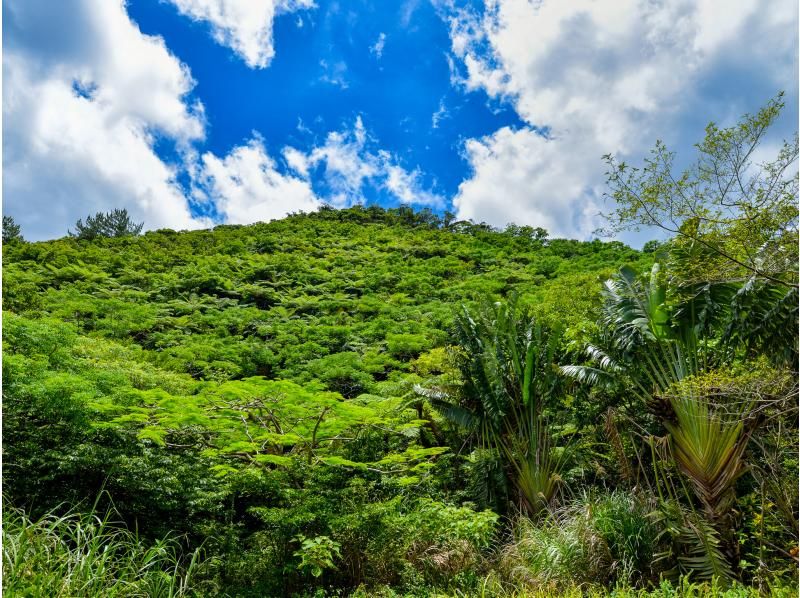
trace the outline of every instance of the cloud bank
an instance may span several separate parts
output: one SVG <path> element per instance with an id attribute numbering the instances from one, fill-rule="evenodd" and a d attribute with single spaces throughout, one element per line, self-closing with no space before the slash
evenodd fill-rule
<path id="1" fill-rule="evenodd" d="M 422 78 L 407 98 L 425 106 L 424 127 L 413 139 L 395 134 L 394 151 L 388 151 L 364 123 L 388 133 L 372 108 L 346 107 L 331 118 L 306 113 L 296 136 L 273 138 L 246 129 L 222 146 L 213 146 L 205 109 L 188 66 L 160 38 L 142 33 L 123 0 L 7 0 L 3 6 L 4 211 L 16 218 L 30 240 L 63 236 L 71 223 L 93 212 L 125 207 L 149 229 L 206 227 L 218 222 L 246 223 L 314 209 L 323 203 L 344 207 L 369 200 L 455 210 L 458 217 L 503 226 L 510 222 L 540 226 L 559 236 L 588 237 L 599 223 L 597 213 L 604 209 L 604 154 L 611 152 L 637 161 L 659 136 L 685 156 L 712 117 L 725 125 L 786 88 L 790 114 L 797 102 L 797 5 L 789 0 L 756 0 L 570 1 L 487 0 L 480 9 L 462 9 L 452 2 L 437 0 L 432 20 L 449 34 L 449 47 L 441 59 L 447 93 L 426 98 Z M 246 73 L 254 82 L 274 57 L 273 26 L 277 14 L 312 8 L 311 0 L 166 0 L 189 19 L 207 23 L 214 38 L 256 71 Z M 356 43 L 364 58 L 335 59 L 330 43 L 309 63 L 311 70 L 294 84 L 331 83 L 315 87 L 341 103 L 362 95 L 371 81 L 363 74 L 390 68 L 391 51 L 381 54 L 388 39 L 400 47 L 413 32 L 394 31 L 384 24 Z M 485 100 L 490 110 L 503 107 L 519 116 L 473 127 L 474 112 L 463 111 L 465 98 Z M 417 166 L 432 155 L 433 168 L 449 168 L 446 193 Z M 431 142 L 463 124 L 472 132 L 467 138 Z M 425 5 L 406 3 L 400 16 L 419 13 Z M 349 24 L 352 12 L 330 9 L 328 16 L 338 13 Z M 789 122 L 781 133 L 794 133 L 796 122 Z M 225 108 L 239 106 L 232 94 Z"/>
<path id="2" fill-rule="evenodd" d="M 492 100 L 509 102 L 528 126 L 514 131 L 503 127 L 492 134 L 465 142 L 464 153 L 473 174 L 461 183 L 453 202 L 459 216 L 502 226 L 511 221 L 546 227 L 552 234 L 587 237 L 598 224 L 596 215 L 601 209 L 605 169 L 600 157 L 609 152 L 626 156 L 640 156 L 659 136 L 687 145 L 703 132 L 691 113 L 715 104 L 703 88 L 704 78 L 726 72 L 736 85 L 759 91 L 761 104 L 781 89 L 796 85 L 797 54 L 796 49 L 797 5 L 787 0 L 726 2 L 715 0 L 667 0 L 660 2 L 617 0 L 613 2 L 571 1 L 486 0 L 485 11 L 453 10 L 448 13 L 455 83 L 467 91 L 484 91 Z M 724 96 L 726 82 L 722 79 L 712 93 Z M 756 64 L 769 65 L 757 70 L 748 67 Z M 705 120 L 720 116 L 712 112 Z"/>
<path id="3" fill-rule="evenodd" d="M 163 161 L 152 148 L 158 139 L 167 139 L 182 148 L 204 137 L 203 106 L 188 97 L 195 83 L 188 70 L 167 48 L 161 38 L 144 35 L 128 17 L 122 0 L 76 0 L 53 3 L 46 0 L 9 0 L 4 3 L 3 106 L 4 134 L 4 212 L 12 215 L 33 238 L 64 236 L 66 225 L 87 214 L 116 207 L 127 207 L 135 218 L 146 220 L 148 227 L 193 228 L 207 223 L 192 217 L 181 187 L 176 181 L 176 167 Z"/>
<path id="4" fill-rule="evenodd" d="M 128 209 L 134 219 L 143 220 L 147 229 L 209 227 L 216 222 L 245 223 L 280 218 L 291 212 L 312 211 L 324 202 L 344 207 L 363 201 L 365 185 L 376 186 L 398 201 L 439 207 L 444 199 L 423 188 L 420 172 L 405 170 L 395 156 L 379 148 L 358 117 L 352 127 L 328 133 L 321 142 L 306 149 L 287 147 L 271 157 L 265 141 L 256 133 L 222 155 L 200 150 L 206 134 L 204 107 L 192 94 L 195 84 L 188 67 L 169 51 L 162 38 L 143 34 L 129 17 L 123 0 L 76 0 L 54 3 L 43 0 L 9 0 L 4 6 L 5 39 L 3 109 L 4 124 L 4 212 L 13 216 L 30 240 L 64 236 L 70 223 L 93 213 L 119 207 Z M 243 14 L 220 7 L 208 14 L 244 19 Z M 267 55 L 264 44 L 259 52 L 245 50 L 255 63 Z M 283 8 L 309 3 L 283 3 Z"/>

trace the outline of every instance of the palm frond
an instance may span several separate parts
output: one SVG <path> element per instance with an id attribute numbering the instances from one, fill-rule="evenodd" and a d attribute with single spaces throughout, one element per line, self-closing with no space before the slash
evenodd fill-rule
<path id="1" fill-rule="evenodd" d="M 451 402 L 439 399 L 431 399 L 430 404 L 445 418 L 452 423 L 468 431 L 475 431 L 480 426 L 480 418 L 474 413 L 468 409 Z"/>
<path id="2" fill-rule="evenodd" d="M 610 386 L 615 380 L 614 375 L 600 368 L 580 365 L 562 365 L 559 369 L 564 375 L 581 383 L 591 386 Z"/>
<path id="3" fill-rule="evenodd" d="M 464 307 L 455 319 L 454 335 L 462 348 L 460 368 L 464 384 L 461 402 L 431 400 L 438 410 L 452 418 L 470 422 L 480 433 L 482 445 L 497 448 L 504 459 L 511 483 L 516 489 L 525 508 L 531 513 L 537 512 L 552 499 L 557 485 L 559 464 L 550 458 L 551 433 L 543 416 L 544 408 L 558 392 L 563 376 L 556 363 L 561 344 L 561 331 L 547 329 L 519 310 L 513 297 L 509 302 L 487 305 L 472 313 Z"/>
<path id="4" fill-rule="evenodd" d="M 681 471 L 685 474 L 712 521 L 718 520 L 733 503 L 733 487 L 736 481 L 746 470 L 743 454 L 749 437 L 745 432 L 742 420 L 738 416 L 726 417 L 712 409 L 706 400 L 700 397 L 685 395 L 673 398 L 671 402 L 677 423 L 665 422 L 665 426 L 670 433 L 674 457 Z"/>
<path id="5" fill-rule="evenodd" d="M 680 542 L 685 549 L 685 553 L 677 559 L 684 573 L 692 574 L 696 579 L 703 581 L 710 581 L 714 579 L 725 580 L 733 580 L 734 574 L 722 549 L 719 534 L 707 521 L 700 517 L 690 516 L 685 521 L 680 538 Z"/>

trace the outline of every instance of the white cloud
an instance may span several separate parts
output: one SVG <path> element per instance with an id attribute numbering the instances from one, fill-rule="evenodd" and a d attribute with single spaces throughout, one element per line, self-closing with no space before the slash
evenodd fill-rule
<path id="1" fill-rule="evenodd" d="M 440 122 L 451 115 L 449 113 L 443 99 L 440 101 L 438 109 L 433 113 L 431 121 L 432 128 L 434 129 L 438 128 Z"/>
<path id="2" fill-rule="evenodd" d="M 324 179 L 329 189 L 326 199 L 339 208 L 362 201 L 363 186 L 368 180 L 378 176 L 381 170 L 381 162 L 378 156 L 366 150 L 367 135 L 361 118 L 359 115 L 352 130 L 329 133 L 323 145 L 314 148 L 308 153 L 307 162 L 310 167 L 322 167 Z"/>
<path id="3" fill-rule="evenodd" d="M 379 61 L 382 57 L 382 56 L 386 41 L 386 34 L 382 31 L 374 45 L 370 47 L 370 52 L 374 54 Z"/>
<path id="4" fill-rule="evenodd" d="M 193 19 L 205 21 L 211 24 L 213 37 L 217 42 L 230 48 L 243 59 L 250 68 L 262 68 L 267 67 L 275 54 L 273 42 L 273 23 L 276 15 L 313 7 L 313 0 L 169 0 L 183 14 Z"/>
<path id="5" fill-rule="evenodd" d="M 412 18 L 420 3 L 420 0 L 405 0 L 400 10 L 400 22 L 403 28 L 408 28 L 411 22 Z"/>
<path id="6" fill-rule="evenodd" d="M 280 162 L 271 158 L 259 136 L 221 156 L 198 150 L 206 132 L 203 105 L 190 99 L 194 83 L 188 68 L 172 55 L 161 38 L 144 35 L 128 17 L 123 0 L 73 0 L 54 4 L 45 0 L 9 0 L 4 6 L 5 28 L 3 106 L 4 210 L 21 224 L 26 237 L 33 240 L 63 236 L 72 222 L 95 212 L 125 207 L 136 220 L 144 220 L 146 228 L 194 228 L 213 224 L 209 218 L 193 216 L 180 178 L 190 187 L 192 201 L 228 222 L 243 223 L 278 218 L 290 212 L 314 210 L 324 199 L 342 207 L 362 201 L 366 185 L 386 191 L 404 202 L 432 205 L 441 203 L 440 197 L 423 188 L 421 172 L 404 170 L 396 156 L 377 148 L 359 117 L 351 129 L 330 132 L 322 143 L 306 151 L 285 147 Z M 172 163 L 160 157 L 163 149 L 173 156 Z"/>
<path id="7" fill-rule="evenodd" d="M 122 0 L 79 0 L 55 3 L 44 0 L 9 0 L 4 4 L 3 117 L 4 210 L 20 223 L 26 236 L 33 240 L 64 235 L 69 224 L 90 213 L 124 206 L 148 228 L 189 228 L 207 224 L 192 218 L 186 200 L 175 178 L 175 169 L 160 159 L 152 149 L 157 137 L 164 137 L 183 149 L 204 136 L 203 107 L 186 99 L 194 84 L 189 72 L 167 49 L 162 39 L 145 35 L 129 19 Z"/>
<path id="8" fill-rule="evenodd" d="M 308 178 L 309 172 L 308 173 L 309 168 L 308 157 L 300 151 L 291 147 L 286 147 L 283 151 L 283 156 L 289 168 L 304 178 Z"/>
<path id="9" fill-rule="evenodd" d="M 585 154 L 593 152 L 584 148 L 573 156 L 560 139 L 547 139 L 532 129 L 526 128 L 514 131 L 506 126 L 481 139 L 471 139 L 466 142 L 465 154 L 474 171 L 472 176 L 461 184 L 453 203 L 459 218 L 501 226 L 511 223 L 525 223 L 545 228 L 554 236 L 585 237 L 590 235 L 594 226 L 593 220 L 599 209 L 596 195 L 586 189 L 583 182 L 592 176 L 591 163 L 585 159 Z"/>
<path id="10" fill-rule="evenodd" d="M 451 40 L 457 83 L 468 90 L 483 90 L 492 98 L 509 101 L 529 127 L 514 132 L 506 128 L 466 143 L 465 154 L 472 168 L 472 176 L 462 183 L 454 200 L 460 218 L 472 218 L 500 225 L 513 221 L 546 227 L 554 234 L 587 236 L 594 226 L 594 214 L 604 186 L 602 155 L 609 152 L 631 156 L 641 156 L 658 136 L 677 143 L 690 152 L 689 142 L 702 133 L 702 121 L 719 117 L 719 112 L 700 113 L 715 105 L 712 97 L 735 98 L 756 94 L 756 107 L 782 88 L 796 89 L 796 52 L 797 4 L 789 0 L 773 0 L 766 5 L 750 0 L 732 3 L 720 0 L 610 1 L 575 0 L 569 1 L 487 0 L 484 15 L 459 10 L 450 15 Z M 706 77 L 719 77 L 712 91 L 702 89 Z M 547 127 L 547 139 L 532 127 Z"/>
<path id="11" fill-rule="evenodd" d="M 213 201 L 217 211 L 225 222 L 243 224 L 280 218 L 292 212 L 310 212 L 319 207 L 323 201 L 340 208 L 363 202 L 365 188 L 370 185 L 387 190 L 401 202 L 422 205 L 442 205 L 442 198 L 423 188 L 420 171 L 409 172 L 400 166 L 396 158 L 386 151 L 372 149 L 373 144 L 361 118 L 357 117 L 352 129 L 330 132 L 323 143 L 305 152 L 289 146 L 283 148 L 282 156 L 290 172 L 282 173 L 277 162 L 269 156 L 263 142 L 258 136 L 221 158 L 210 152 L 204 153 L 195 170 L 194 180 L 198 197 Z"/>
<path id="12" fill-rule="evenodd" d="M 390 192 L 402 203 L 406 204 L 421 205 L 435 207 L 441 207 L 444 202 L 442 197 L 426 190 L 420 180 L 421 172 L 417 170 L 410 172 L 397 165 L 387 162 L 384 168 L 386 173 L 385 188 Z"/>
<path id="13" fill-rule="evenodd" d="M 319 63 L 323 70 L 323 74 L 319 78 L 320 81 L 333 85 L 342 89 L 347 89 L 349 86 L 346 76 L 347 72 L 347 64 L 341 60 L 332 62 L 322 59 Z"/>
<path id="14" fill-rule="evenodd" d="M 228 155 L 221 159 L 209 152 L 203 155 L 199 178 L 200 183 L 226 222 L 237 224 L 247 224 L 260 221 L 267 221 L 283 217 L 292 212 L 311 212 L 321 205 L 308 181 L 303 178 L 282 174 L 277 170 L 276 163 L 268 155 L 261 140 L 257 138 L 244 145 L 234 148 Z"/>
<path id="15" fill-rule="evenodd" d="M 305 154 L 294 148 L 284 148 L 284 157 L 292 169 L 300 175 L 307 176 L 312 169 L 319 169 L 321 179 L 326 187 L 325 200 L 336 207 L 346 207 L 363 201 L 365 185 L 370 185 L 387 190 L 400 202 L 421 205 L 442 205 L 444 199 L 424 188 L 419 170 L 409 172 L 400 165 L 397 157 L 384 150 L 374 148 L 374 144 L 359 115 L 351 130 L 335 131 L 328 134 L 323 144 L 315 147 Z"/>

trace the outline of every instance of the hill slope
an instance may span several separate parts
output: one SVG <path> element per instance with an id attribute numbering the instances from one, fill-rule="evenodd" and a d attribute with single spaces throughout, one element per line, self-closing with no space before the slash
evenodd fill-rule
<path id="1" fill-rule="evenodd" d="M 296 216 L 268 224 L 179 233 L 164 230 L 133 238 L 78 241 L 71 239 L 6 247 L 4 269 L 4 308 L 19 314 L 52 317 L 74 324 L 80 333 L 139 345 L 153 362 L 172 371 L 186 372 L 199 379 L 220 380 L 255 375 L 306 381 L 325 369 L 334 354 L 356 355 L 373 381 L 358 388 L 331 387 L 350 397 L 387 377 L 421 352 L 445 343 L 447 328 L 459 304 L 517 294 L 543 317 L 570 325 L 591 317 L 602 280 L 623 264 L 642 261 L 641 254 L 618 243 L 539 240 L 530 229 L 498 233 L 472 224 L 446 230 L 430 224 L 405 225 L 395 213 L 374 215 L 358 209 Z"/>
<path id="2" fill-rule="evenodd" d="M 70 238 L 33 244 L 11 243 L 4 247 L 4 487 L 10 502 L 37 514 L 61 504 L 89 504 L 103 490 L 127 525 L 150 539 L 170 532 L 185 534 L 190 547 L 202 544 L 209 557 L 202 579 L 203 595 L 285 595 L 322 585 L 352 590 L 361 583 L 427 587 L 468 576 L 498 529 L 497 506 L 504 498 L 476 493 L 469 485 L 483 476 L 482 465 L 459 454 L 465 440 L 413 393 L 414 384 L 453 374 L 444 347 L 452 343 L 449 329 L 460 306 L 515 295 L 546 323 L 568 327 L 574 336 L 593 321 L 602 279 L 627 262 L 641 267 L 652 259 L 618 243 L 548 240 L 538 231 L 513 226 L 503 233 L 467 223 L 449 224 L 405 210 L 352 209 L 295 216 L 273 223 L 193 232 L 156 231 L 137 237 L 80 241 Z"/>

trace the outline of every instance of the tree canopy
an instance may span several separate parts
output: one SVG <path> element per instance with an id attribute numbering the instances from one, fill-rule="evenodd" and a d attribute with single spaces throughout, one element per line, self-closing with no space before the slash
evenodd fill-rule
<path id="1" fill-rule="evenodd" d="M 133 221 L 126 209 L 115 209 L 109 212 L 99 212 L 92 216 L 87 216 L 85 224 L 81 218 L 76 223 L 74 232 L 70 231 L 69 235 L 80 239 L 90 240 L 99 237 L 113 237 L 134 236 L 140 234 L 144 226 L 143 222 L 137 223 Z"/>
<path id="2" fill-rule="evenodd" d="M 4 215 L 2 221 L 2 240 L 3 244 L 12 242 L 13 241 L 22 241 L 21 228 L 14 220 L 12 216 Z"/>
<path id="3" fill-rule="evenodd" d="M 682 172 L 675 172 L 675 155 L 660 140 L 642 166 L 633 166 L 607 155 L 609 194 L 616 206 L 607 217 L 612 231 L 656 227 L 672 235 L 682 251 L 684 275 L 690 278 L 719 281 L 755 276 L 783 285 L 797 286 L 798 168 L 798 137 L 785 141 L 769 159 L 763 153 L 766 136 L 784 107 L 783 94 L 779 94 L 754 115 L 746 115 L 734 126 L 723 128 L 712 122 L 707 126 L 705 138 L 696 145 L 698 155 L 694 163 Z"/>

